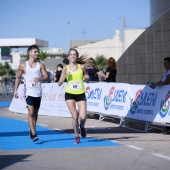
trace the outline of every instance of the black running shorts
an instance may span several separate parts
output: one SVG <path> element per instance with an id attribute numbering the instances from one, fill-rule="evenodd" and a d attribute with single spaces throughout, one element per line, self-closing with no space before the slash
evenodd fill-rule
<path id="1" fill-rule="evenodd" d="M 34 106 L 34 108 L 39 109 L 40 108 L 41 98 L 42 97 L 37 97 L 27 96 L 26 98 L 26 102 L 28 106 Z"/>
<path id="2" fill-rule="evenodd" d="M 72 94 L 65 92 L 65 100 L 75 100 L 77 102 L 82 101 L 86 101 L 86 98 L 85 93 L 81 94 Z"/>

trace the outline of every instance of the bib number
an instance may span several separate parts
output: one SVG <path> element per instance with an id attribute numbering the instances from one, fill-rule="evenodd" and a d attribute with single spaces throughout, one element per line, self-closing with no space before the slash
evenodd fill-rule
<path id="1" fill-rule="evenodd" d="M 81 90 L 82 88 L 81 82 L 77 81 L 78 82 L 70 82 L 70 90 Z"/>
<path id="2" fill-rule="evenodd" d="M 37 83 L 32 80 L 31 79 L 28 83 L 28 87 L 34 89 L 39 89 L 40 87 L 40 82 L 37 82 Z"/>

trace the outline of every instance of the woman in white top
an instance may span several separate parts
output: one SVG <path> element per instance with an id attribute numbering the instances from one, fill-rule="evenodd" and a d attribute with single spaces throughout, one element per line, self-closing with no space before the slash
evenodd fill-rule
<path id="1" fill-rule="evenodd" d="M 170 57 L 166 57 L 168 58 L 164 58 L 164 67 L 166 70 L 163 74 L 161 80 L 159 82 L 155 83 L 150 83 L 150 85 L 149 86 L 154 89 L 157 85 L 158 86 L 169 85 L 170 83 Z"/>

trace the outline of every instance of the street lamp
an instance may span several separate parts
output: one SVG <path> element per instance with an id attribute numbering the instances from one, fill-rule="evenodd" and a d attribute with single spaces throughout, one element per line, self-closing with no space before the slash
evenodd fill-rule
<path id="1" fill-rule="evenodd" d="M 68 26 L 68 51 L 70 47 L 70 22 L 69 21 L 67 22 Z"/>

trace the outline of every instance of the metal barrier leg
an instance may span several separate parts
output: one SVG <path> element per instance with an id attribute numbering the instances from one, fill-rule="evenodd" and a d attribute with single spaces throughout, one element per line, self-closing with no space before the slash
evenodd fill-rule
<path id="1" fill-rule="evenodd" d="M 145 122 L 145 127 L 144 132 L 147 133 L 148 131 L 148 122 Z"/>
<path id="2" fill-rule="evenodd" d="M 119 127 L 123 127 L 124 123 L 124 121 L 125 121 L 123 116 L 121 116 L 120 123 L 119 122 Z"/>

